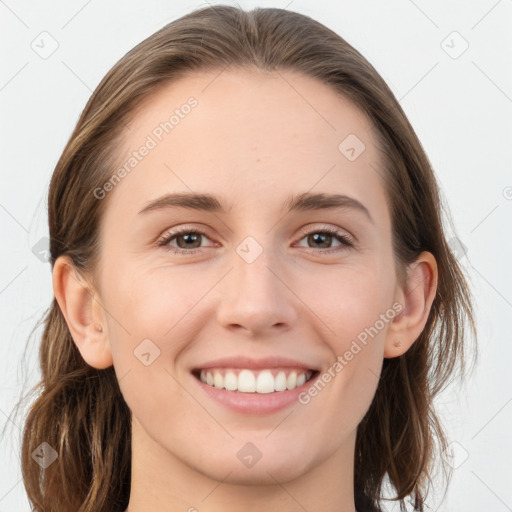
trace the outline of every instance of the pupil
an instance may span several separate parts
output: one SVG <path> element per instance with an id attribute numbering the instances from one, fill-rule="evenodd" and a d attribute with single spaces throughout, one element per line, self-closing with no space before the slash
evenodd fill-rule
<path id="1" fill-rule="evenodd" d="M 200 243 L 200 238 L 198 234 L 196 233 L 185 233 L 187 234 L 183 234 L 177 239 L 178 243 L 178 246 L 180 246 L 180 248 L 187 247 L 191 247 L 191 243 L 188 243 L 188 241 L 195 242 L 199 241 Z M 187 241 L 184 245 L 180 243 L 180 239 L 181 241 L 182 239 Z"/>
<path id="2" fill-rule="evenodd" d="M 310 235 L 310 239 L 311 237 L 315 243 L 318 243 L 319 241 L 321 244 L 323 239 L 323 247 L 329 247 L 331 239 L 332 239 L 332 235 L 326 234 L 316 233 L 312 235 Z"/>

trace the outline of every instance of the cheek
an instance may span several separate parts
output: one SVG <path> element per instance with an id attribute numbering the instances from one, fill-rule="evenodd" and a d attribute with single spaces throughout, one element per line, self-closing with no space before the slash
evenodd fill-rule
<path id="1" fill-rule="evenodd" d="M 352 411 L 361 418 L 370 404 L 376 388 L 382 364 L 386 332 L 396 312 L 392 309 L 394 285 L 393 271 L 384 271 L 382 260 L 364 265 L 345 266 L 334 271 L 331 266 L 328 279 L 323 280 L 326 284 L 321 289 L 317 287 L 315 293 L 310 293 L 305 301 L 323 322 L 325 336 L 323 340 L 331 351 L 332 363 L 329 375 L 325 376 L 332 393 L 333 404 L 343 404 L 339 420 L 349 422 L 355 418 L 347 416 L 347 411 Z M 329 413 L 317 411 L 320 415 Z"/>
<path id="2" fill-rule="evenodd" d="M 174 362 L 195 337 L 203 325 L 195 315 L 200 309 L 195 307 L 210 286 L 207 279 L 191 278 L 191 272 L 185 272 L 178 267 L 148 271 L 144 268 L 136 269 L 132 265 L 129 270 L 119 262 L 118 269 L 111 268 L 106 304 L 109 311 L 109 337 L 112 342 L 114 366 L 125 401 L 139 419 L 158 418 L 157 425 L 170 425 L 179 430 L 181 423 L 169 411 L 184 410 L 184 404 L 190 404 L 190 397 L 172 376 L 175 372 Z M 194 409 L 193 413 L 197 415 L 198 411 Z"/>
<path id="3" fill-rule="evenodd" d="M 300 296 L 311 310 L 316 313 L 326 328 L 326 335 L 331 341 L 332 347 L 338 355 L 348 349 L 351 340 L 358 339 L 363 343 L 370 328 L 372 333 L 371 339 L 384 337 L 389 322 L 381 322 L 382 315 L 391 309 L 394 287 L 392 277 L 393 273 L 382 269 L 380 262 L 361 264 L 347 265 L 336 267 L 327 267 L 316 273 L 311 273 L 309 277 L 304 277 L 300 287 L 304 291 Z M 371 327 L 376 325 L 378 333 Z"/>
<path id="4" fill-rule="evenodd" d="M 120 261 L 116 268 L 112 268 L 108 276 L 105 297 L 105 307 L 109 314 L 109 331 L 111 335 L 114 360 L 116 365 L 128 366 L 133 364 L 134 354 L 143 340 L 150 340 L 159 348 L 161 355 L 180 352 L 187 336 L 183 336 L 183 329 L 190 328 L 192 322 L 197 325 L 193 318 L 201 298 L 218 279 L 213 274 L 209 280 L 207 275 L 200 279 L 198 273 L 185 272 L 182 267 L 152 269 L 136 268 L 132 265 L 124 267 Z M 149 348 L 153 345 L 145 341 Z"/>

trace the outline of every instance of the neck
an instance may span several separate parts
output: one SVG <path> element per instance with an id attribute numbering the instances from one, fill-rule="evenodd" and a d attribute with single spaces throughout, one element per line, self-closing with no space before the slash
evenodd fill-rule
<path id="1" fill-rule="evenodd" d="M 279 466 L 268 458 L 266 466 L 260 464 L 259 473 L 254 473 L 254 479 L 247 481 L 236 477 L 236 466 L 221 477 L 212 475 L 216 468 L 202 467 L 199 461 L 196 465 L 180 459 L 152 440 L 134 418 L 132 424 L 132 467 L 130 500 L 126 512 L 226 512 L 273 510 L 284 512 L 294 512 L 306 510 L 321 510 L 325 512 L 355 512 L 353 472 L 356 431 L 352 433 L 338 451 L 324 458 L 319 457 L 317 464 L 310 464 L 298 478 L 286 479 L 286 469 Z M 256 465 L 250 471 L 256 470 Z"/>

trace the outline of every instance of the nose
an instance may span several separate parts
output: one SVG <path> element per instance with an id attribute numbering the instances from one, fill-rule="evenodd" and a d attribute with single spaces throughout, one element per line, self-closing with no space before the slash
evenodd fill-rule
<path id="1" fill-rule="evenodd" d="M 224 281 L 217 310 L 217 319 L 222 326 L 231 330 L 238 330 L 248 335 L 261 337 L 275 335 L 276 330 L 283 331 L 292 327 L 298 318 L 296 303 L 297 299 L 291 290 L 290 283 L 286 282 L 285 272 L 279 270 L 282 266 L 278 265 L 276 259 L 270 256 L 270 251 L 264 250 L 251 264 L 235 253 L 233 259 L 233 268 Z"/>

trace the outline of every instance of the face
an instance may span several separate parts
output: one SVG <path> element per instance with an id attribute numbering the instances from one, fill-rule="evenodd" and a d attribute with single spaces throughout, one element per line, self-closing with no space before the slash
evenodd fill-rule
<path id="1" fill-rule="evenodd" d="M 166 86 L 148 100 L 131 120 L 119 157 L 120 182 L 104 188 L 107 206 L 101 227 L 101 260 L 98 269 L 100 299 L 105 309 L 107 330 L 114 366 L 124 398 L 133 413 L 133 445 L 156 460 L 178 463 L 209 477 L 235 483 L 287 481 L 342 455 L 352 464 L 356 429 L 375 393 L 397 289 L 391 241 L 391 223 L 379 169 L 383 168 L 367 118 L 350 102 L 320 82 L 293 72 L 258 74 L 245 71 L 199 72 Z M 193 194 L 213 196 L 202 200 L 184 197 Z"/>

